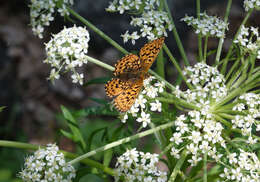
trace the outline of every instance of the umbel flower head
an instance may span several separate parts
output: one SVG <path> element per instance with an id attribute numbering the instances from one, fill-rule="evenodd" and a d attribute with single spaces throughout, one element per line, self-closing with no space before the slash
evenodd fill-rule
<path id="1" fill-rule="evenodd" d="M 45 43 L 45 48 L 47 53 L 47 57 L 44 62 L 51 65 L 52 69 L 49 78 L 52 81 L 60 78 L 60 73 L 63 71 L 67 72 L 70 71 L 73 84 L 74 83 L 78 83 L 83 84 L 83 79 L 84 77 L 82 73 L 81 74 L 77 72 L 76 68 L 82 67 L 87 61 L 86 55 L 88 51 L 89 33 L 86 29 L 87 28 L 73 26 L 75 27 L 68 28 L 64 27 L 64 29 L 59 33 L 53 36 L 51 40 L 46 44 Z"/>
<path id="2" fill-rule="evenodd" d="M 128 150 L 122 155 L 118 158 L 116 165 L 115 176 L 115 182 L 119 181 L 120 177 L 123 177 L 125 181 L 132 182 L 136 181 L 149 182 L 155 181 L 158 182 L 166 182 L 167 180 L 167 173 L 165 172 L 159 171 L 156 166 L 158 164 L 159 160 L 158 154 L 145 153 L 137 151 L 135 147 L 134 149 Z"/>
<path id="3" fill-rule="evenodd" d="M 260 115 L 260 98 L 259 94 L 250 93 L 246 93 L 239 96 L 230 103 L 229 103 L 223 107 L 231 108 L 230 112 L 235 113 L 234 115 L 230 115 L 231 119 L 227 120 L 222 119 L 221 114 L 222 110 L 216 109 L 216 104 L 228 95 L 229 91 L 225 84 L 224 76 L 215 68 L 202 63 L 198 63 L 192 67 L 186 67 L 185 74 L 188 78 L 187 82 L 192 83 L 193 89 L 182 91 L 177 88 L 174 93 L 179 98 L 185 99 L 190 103 L 197 107 L 197 109 L 181 115 L 175 120 L 175 130 L 170 140 L 173 145 L 170 153 L 176 158 L 180 158 L 180 154 L 184 149 L 189 154 L 191 154 L 191 158 L 187 161 L 193 166 L 196 166 L 202 159 L 203 155 L 207 155 L 209 160 L 217 163 L 222 166 L 224 170 L 220 177 L 221 177 L 228 181 L 252 181 L 256 182 L 260 180 L 259 171 L 259 166 L 260 164 L 254 152 L 250 151 L 252 145 L 258 142 L 257 138 L 253 136 L 253 131 L 260 131 L 260 123 L 258 119 Z M 241 131 L 241 137 L 239 141 L 232 141 L 227 137 L 225 129 L 228 126 L 230 130 L 232 129 L 236 129 Z M 239 145 L 241 148 L 233 147 Z M 247 149 L 246 151 L 241 149 Z"/>
<path id="4" fill-rule="evenodd" d="M 255 9 L 259 10 L 260 8 L 260 0 L 244 0 L 244 7 L 246 11 L 249 11 L 251 9 Z"/>
<path id="5" fill-rule="evenodd" d="M 114 1 L 110 3 L 109 7 L 106 10 L 110 12 L 118 12 L 122 14 L 127 11 L 135 14 L 138 16 L 133 16 L 131 22 L 129 23 L 133 26 L 138 27 L 140 28 L 140 32 L 135 31 L 131 33 L 130 34 L 128 30 L 124 34 L 120 36 L 123 37 L 123 41 L 126 42 L 131 39 L 133 45 L 134 43 L 135 45 L 135 40 L 139 39 L 141 37 L 145 37 L 149 40 L 153 40 L 159 37 L 166 36 L 167 36 L 167 30 L 171 31 L 173 27 L 171 22 L 166 12 L 159 10 L 160 2 L 159 0 L 143 0 L 145 1 L 137 0 L 130 1 L 128 0 L 114 0 Z"/>
<path id="6" fill-rule="evenodd" d="M 260 39 L 259 32 L 258 28 L 254 27 L 245 27 L 243 24 L 241 28 L 241 29 L 238 35 L 236 40 L 234 40 L 234 43 L 238 44 L 240 47 L 243 54 L 249 53 L 251 55 L 257 55 L 257 58 L 260 59 Z"/>
<path id="7" fill-rule="evenodd" d="M 52 15 L 56 12 L 56 8 L 57 9 L 60 15 L 63 16 L 69 15 L 69 13 L 66 7 L 67 6 L 73 5 L 74 1 L 75 0 L 31 0 L 30 9 L 31 26 L 32 26 L 33 33 L 39 37 L 39 38 L 43 38 L 44 25 L 45 26 L 49 26 L 50 24 L 50 22 L 54 20 L 54 16 Z M 58 5 L 59 3 L 59 7 Z"/>
<path id="8" fill-rule="evenodd" d="M 25 160 L 24 168 L 19 174 L 20 178 L 25 182 L 36 182 L 40 181 L 45 182 L 51 181 L 50 182 L 58 181 L 56 182 L 72 182 L 72 179 L 75 178 L 75 169 L 70 165 L 65 162 L 65 159 L 63 153 L 59 152 L 59 148 L 54 144 L 48 144 L 46 148 L 42 149 L 41 148 L 36 151 L 32 156 L 28 156 Z"/>
<path id="9" fill-rule="evenodd" d="M 195 29 L 195 33 L 197 34 L 201 34 L 203 36 L 216 37 L 220 38 L 225 36 L 225 30 L 229 29 L 228 28 L 228 24 L 216 17 L 207 15 L 206 13 L 201 13 L 200 15 L 200 19 L 192 17 L 193 16 L 187 16 L 187 14 L 184 18 L 180 19 L 185 22 L 189 25 L 193 27 Z"/>

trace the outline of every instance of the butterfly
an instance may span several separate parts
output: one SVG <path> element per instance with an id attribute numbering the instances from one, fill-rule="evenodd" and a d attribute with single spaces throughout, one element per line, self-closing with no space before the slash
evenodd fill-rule
<path id="1" fill-rule="evenodd" d="M 146 44 L 140 49 L 139 56 L 132 54 L 127 55 L 120 59 L 115 65 L 115 69 L 113 73 L 115 77 L 111 80 L 106 83 L 105 88 L 106 93 L 108 97 L 114 97 L 113 103 L 117 110 L 121 112 L 125 112 L 129 110 L 134 103 L 139 94 L 141 90 L 143 85 L 143 81 L 146 77 L 148 71 L 151 66 L 155 60 L 164 42 L 165 37 L 161 37 Z"/>

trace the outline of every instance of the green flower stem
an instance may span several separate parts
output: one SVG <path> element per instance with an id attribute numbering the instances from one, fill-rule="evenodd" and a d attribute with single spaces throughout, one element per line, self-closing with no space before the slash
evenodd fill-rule
<path id="1" fill-rule="evenodd" d="M 45 146 L 42 146 L 25 143 L 20 142 L 8 141 L 4 140 L 0 140 L 0 146 L 5 147 L 18 148 L 28 150 L 38 150 L 41 146 L 41 148 L 45 148 Z M 100 163 L 90 159 L 85 159 L 80 162 L 82 163 L 102 170 L 106 173 L 113 176 L 114 174 L 114 173 L 113 169 L 110 168 L 105 166 Z M 73 153 L 67 152 L 62 150 L 58 150 L 61 151 L 65 156 L 65 157 L 73 159 L 77 157 L 78 157 L 78 155 Z"/>
<path id="2" fill-rule="evenodd" d="M 225 80 L 228 80 L 231 75 L 238 65 L 239 65 L 240 61 L 236 60 L 238 61 L 234 61 L 236 62 L 232 65 L 231 69 L 230 69 L 225 77 Z"/>
<path id="3" fill-rule="evenodd" d="M 203 156 L 203 170 L 204 168 L 203 173 L 203 182 L 207 182 L 207 152 L 205 152 Z"/>
<path id="4" fill-rule="evenodd" d="M 216 61 L 214 62 L 218 63 L 220 59 L 220 56 L 222 48 L 224 41 L 224 37 L 221 37 L 219 41 L 218 48 L 217 47 Z M 226 9 L 224 20 L 225 23 L 227 23 L 229 14 L 230 12 L 232 1 L 233 0 L 228 0 L 228 3 Z"/>
<path id="5" fill-rule="evenodd" d="M 166 92 L 162 92 L 164 93 L 160 93 L 164 96 L 164 99 L 162 99 L 162 102 L 165 98 L 166 99 L 165 101 L 166 103 L 168 99 L 171 102 L 169 103 L 173 103 L 174 101 L 174 103 L 190 109 L 196 110 L 200 110 L 201 109 L 194 104 L 189 102 L 187 102 L 187 101 L 180 98 L 175 97 L 173 94 L 170 94 Z"/>
<path id="6" fill-rule="evenodd" d="M 180 67 L 178 63 L 171 53 L 167 46 L 165 44 L 163 45 L 163 49 L 164 49 L 166 53 L 169 57 L 172 62 L 181 76 L 182 78 L 190 89 L 191 89 L 193 88 L 191 84 L 187 82 L 187 78 L 183 75 L 182 69 Z"/>
<path id="7" fill-rule="evenodd" d="M 157 97 L 156 99 L 162 102 L 168 103 L 171 104 L 176 104 L 182 106 L 186 108 L 191 109 L 199 110 L 199 109 L 198 107 L 187 102 L 176 97 L 174 98 L 176 99 L 161 97 Z"/>
<path id="8" fill-rule="evenodd" d="M 133 140 L 139 139 L 143 137 L 148 135 L 153 134 L 158 131 L 168 128 L 174 125 L 175 122 L 171 122 L 166 124 L 158 126 L 158 127 L 151 129 L 145 131 L 129 137 L 124 138 L 106 145 L 102 147 L 100 147 L 95 150 L 89 152 L 76 158 L 76 159 L 70 161 L 69 163 L 72 164 L 76 163 L 84 159 L 94 155 L 98 153 L 112 148 L 129 142 Z"/>
<path id="9" fill-rule="evenodd" d="M 235 43 L 234 44 L 234 40 L 236 40 L 240 32 L 242 26 L 245 24 L 252 13 L 253 12 L 253 8 L 252 10 L 251 8 L 243 20 L 236 34 L 235 35 L 230 48 L 229 49 L 229 50 L 226 57 L 224 58 L 224 62 L 222 68 L 221 67 L 221 72 L 224 76 L 224 74 L 226 71 L 227 64 L 232 53 L 233 48 Z"/>
<path id="10" fill-rule="evenodd" d="M 165 73 L 164 64 L 163 51 L 161 50 L 158 55 L 157 58 L 156 65 L 157 67 L 156 68 L 158 75 L 162 77 L 163 78 L 165 78 Z"/>
<path id="11" fill-rule="evenodd" d="M 165 142 L 162 137 L 161 133 L 158 131 L 157 130 L 154 134 L 156 139 L 157 139 L 157 140 L 159 144 L 159 145 L 163 147 L 163 146 Z M 155 127 L 154 123 L 150 122 L 152 123 L 149 123 L 150 128 L 152 129 L 156 128 Z"/>
<path id="12" fill-rule="evenodd" d="M 174 170 L 173 168 L 173 172 L 172 172 L 170 177 L 168 181 L 169 182 L 174 182 L 176 178 L 176 177 L 180 170 L 188 154 L 186 150 L 183 150 L 180 158 L 176 164 Z"/>
<path id="13" fill-rule="evenodd" d="M 168 18 L 169 17 L 173 27 L 173 35 L 175 39 L 181 55 L 183 59 L 186 66 L 189 66 L 189 63 L 185 52 L 181 41 L 178 34 L 177 30 L 172 17 L 170 10 L 167 3 L 167 0 L 163 0 L 164 6 L 164 7 L 166 10 L 168 14 Z"/>
<path id="14" fill-rule="evenodd" d="M 237 96 L 243 93 L 245 92 L 243 91 L 247 90 L 241 86 L 242 87 L 239 87 L 233 90 L 232 92 L 222 99 L 214 104 L 212 107 L 213 108 L 215 109 L 213 110 L 217 110 L 225 104 Z"/>
<path id="15" fill-rule="evenodd" d="M 208 40 L 208 36 L 206 36 L 204 42 L 204 55 L 203 62 L 206 63 L 207 55 L 207 48 Z"/>
<path id="16" fill-rule="evenodd" d="M 156 77 L 156 79 L 157 79 L 162 82 L 164 82 L 166 86 L 170 89 L 174 91 L 175 90 L 177 89 L 170 83 L 158 75 L 157 73 L 150 69 L 149 71 L 148 69 L 148 73 L 149 73 Z"/>
<path id="17" fill-rule="evenodd" d="M 214 118 L 219 121 L 224 125 L 230 129 L 232 128 L 232 126 L 230 122 L 226 120 L 221 116 L 223 114 L 214 114 Z"/>
<path id="18" fill-rule="evenodd" d="M 88 61 L 98 65 L 108 70 L 113 71 L 114 71 L 114 67 L 107 64 L 103 62 L 91 57 L 86 55 L 86 57 Z"/>
<path id="19" fill-rule="evenodd" d="M 97 27 L 81 16 L 73 10 L 68 7 L 68 10 L 70 14 L 71 14 L 78 19 L 83 23 L 89 27 L 89 28 L 95 32 L 100 36 L 103 38 L 116 48 L 121 52 L 125 54 L 128 54 L 128 51 L 126 50 L 117 43 L 103 32 L 97 28 Z"/>
<path id="20" fill-rule="evenodd" d="M 162 150 L 166 147 L 168 142 L 167 141 L 167 137 L 164 136 L 166 135 L 161 135 L 163 134 L 159 131 L 155 132 L 154 134 L 159 143 L 161 147 L 161 151 Z M 172 156 L 171 157 L 170 152 L 167 151 L 166 156 L 168 159 L 168 167 L 171 168 L 173 163 L 172 161 L 174 160 Z M 149 125 L 153 130 L 155 127 L 156 126 L 152 123 L 149 123 Z M 166 130 L 169 129 L 168 127 Z"/>
<path id="21" fill-rule="evenodd" d="M 253 72 L 255 67 L 256 55 L 252 55 L 254 56 L 250 56 L 249 58 L 251 65 L 250 71 L 248 75 L 249 75 L 249 78 L 251 76 Z"/>
<path id="22" fill-rule="evenodd" d="M 229 89 L 232 85 L 238 78 L 241 74 L 241 73 L 244 68 L 245 70 L 244 65 L 241 65 L 232 76 L 230 79 L 226 84 L 227 88 Z"/>
<path id="23" fill-rule="evenodd" d="M 171 151 L 172 146 L 173 148 L 174 142 L 172 142 L 168 144 L 159 155 L 159 158 L 162 158 L 170 149 Z"/>
<path id="24" fill-rule="evenodd" d="M 199 58 L 199 62 L 203 61 L 202 60 L 202 38 L 201 34 L 198 34 L 198 46 Z M 199 21 L 200 19 L 200 0 L 196 0 L 196 7 L 197 17 Z"/>

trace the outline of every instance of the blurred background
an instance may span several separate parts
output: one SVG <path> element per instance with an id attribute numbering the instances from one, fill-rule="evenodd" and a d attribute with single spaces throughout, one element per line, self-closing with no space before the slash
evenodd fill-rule
<path id="1" fill-rule="evenodd" d="M 40 40 L 32 34 L 30 26 L 29 7 L 30 1 L 12 0 L 7 1 L 0 1 L 0 106 L 7 106 L 0 114 L 0 140 L 8 140 L 24 142 L 43 145 L 56 142 L 61 149 L 72 152 L 76 150 L 74 144 L 70 140 L 63 137 L 58 130 L 67 128 L 62 119 L 60 106 L 63 105 L 72 110 L 76 110 L 99 106 L 99 101 L 108 99 L 105 95 L 104 84 L 88 84 L 84 86 L 72 84 L 69 75 L 65 75 L 56 81 L 54 85 L 47 80 L 50 71 L 50 67 L 42 62 L 45 58 L 44 42 L 49 42 L 51 33 L 58 33 L 65 26 L 69 27 L 74 24 L 70 22 L 64 22 L 63 18 L 57 16 L 52 24 L 45 31 L 44 38 Z M 124 33 L 128 29 L 131 33 L 135 29 L 129 25 L 131 15 L 120 15 L 117 13 L 109 13 L 104 10 L 109 4 L 109 0 L 75 0 L 74 10 L 87 19 L 121 45 L 128 50 L 138 50 L 147 40 L 138 40 L 134 46 L 130 43 L 124 44 L 120 35 Z M 197 45 L 197 36 L 191 31 L 190 27 L 179 21 L 186 14 L 191 15 L 195 15 L 195 1 L 185 0 L 177 0 L 168 2 L 175 22 L 189 59 L 193 65 L 196 61 Z M 22 168 L 24 157 L 29 154 L 25 151 L 18 149 L 0 147 L 0 182 L 19 181 L 16 177 L 18 172 Z M 123 55 L 100 37 L 90 30 L 89 55 L 107 63 L 112 65 Z M 231 43 L 232 38 L 243 18 L 245 14 L 242 0 L 234 0 L 230 14 L 229 27 L 222 53 L 225 53 Z M 201 0 L 201 12 L 206 11 L 208 14 L 223 17 L 226 6 L 226 1 L 214 0 Z M 94 115 L 82 119 L 82 129 L 88 136 L 88 129 L 98 128 L 114 121 L 117 117 L 101 117 Z M 91 80 L 98 78 L 106 78 L 112 76 L 110 72 L 89 62 L 83 69 L 85 77 L 85 82 L 91 83 Z M 174 55 L 180 62 L 182 61 L 171 32 L 165 41 Z M 166 69 L 167 80 L 174 82 L 176 78 L 176 73 L 172 65 Z M 249 21 L 249 25 L 259 26 L 260 13 L 254 13 Z M 210 40 L 208 44 L 209 50 L 216 48 L 218 43 L 215 39 Z M 78 22 L 74 22 L 78 25 L 83 25 Z"/>

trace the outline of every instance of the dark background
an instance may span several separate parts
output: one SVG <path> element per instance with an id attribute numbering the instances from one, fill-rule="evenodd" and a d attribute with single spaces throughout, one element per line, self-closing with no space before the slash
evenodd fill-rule
<path id="1" fill-rule="evenodd" d="M 74 146 L 72 142 L 57 134 L 60 128 L 64 127 L 63 123 L 58 122 L 57 116 L 60 112 L 60 106 L 63 105 L 72 109 L 79 109 L 92 106 L 97 104 L 88 98 L 99 98 L 106 99 L 104 88 L 103 84 L 92 85 L 85 87 L 78 85 L 72 84 L 68 75 L 61 76 L 61 79 L 56 81 L 54 85 L 47 80 L 50 70 L 49 66 L 43 63 L 45 57 L 44 42 L 48 42 L 51 33 L 57 33 L 62 29 L 64 25 L 68 27 L 74 25 L 69 22 L 64 22 L 62 17 L 56 16 L 50 27 L 45 28 L 44 39 L 39 39 L 33 35 L 29 25 L 30 21 L 28 4 L 29 6 L 30 1 L 12 0 L 7 1 L 0 1 L 0 106 L 8 106 L 0 115 L 0 139 L 27 142 L 37 144 L 44 144 L 57 142 L 61 148 L 70 151 L 74 151 Z M 127 29 L 131 32 L 135 30 L 133 27 L 129 26 L 131 15 L 123 15 L 107 13 L 105 9 L 109 5 L 109 0 L 76 0 L 74 6 L 74 10 L 87 19 L 121 45 L 128 50 L 137 50 L 144 44 L 146 40 L 138 40 L 135 46 L 129 43 L 123 44 L 121 36 Z M 187 0 L 176 0 L 169 3 L 176 26 L 183 43 L 191 64 L 195 64 L 197 53 L 197 37 L 185 23 L 178 21 L 186 14 L 191 15 L 195 14 L 195 1 Z M 15 181 L 16 171 L 21 169 L 23 162 L 24 152 L 18 149 L 12 149 L 0 148 L 0 181 Z M 90 30 L 89 55 L 107 63 L 112 65 L 123 55 L 93 32 Z M 235 0 L 232 7 L 229 22 L 229 28 L 223 49 L 223 54 L 226 52 L 232 40 L 234 34 L 245 15 L 242 5 L 243 0 Z M 212 0 L 201 0 L 201 12 L 205 11 L 209 14 L 223 17 L 225 12 L 226 5 L 226 1 Z M 89 62 L 84 68 L 85 82 L 98 77 L 111 76 L 110 72 Z M 173 36 L 170 32 L 166 39 L 166 43 L 174 55 L 180 62 L 182 61 L 175 43 Z M 171 66 L 166 71 L 168 81 L 173 82 L 177 76 L 173 66 L 167 62 Z M 259 26 L 259 14 L 254 13 L 248 23 L 254 26 Z M 210 39 L 208 44 L 209 50 L 217 47 L 218 42 L 214 39 Z M 82 25 L 78 21 L 76 25 Z"/>

